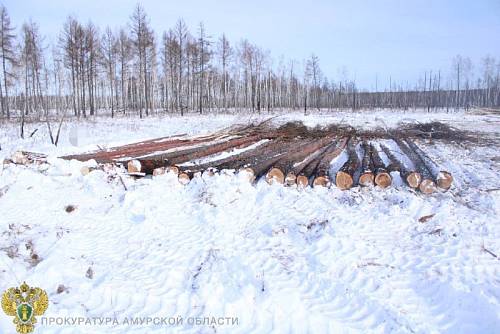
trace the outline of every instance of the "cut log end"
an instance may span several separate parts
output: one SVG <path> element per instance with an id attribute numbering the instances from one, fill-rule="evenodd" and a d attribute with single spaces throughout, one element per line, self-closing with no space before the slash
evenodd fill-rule
<path id="1" fill-rule="evenodd" d="M 366 172 L 362 174 L 359 179 L 359 184 L 362 186 L 369 186 L 374 184 L 374 177 L 373 173 L 369 172 Z"/>
<path id="2" fill-rule="evenodd" d="M 415 189 L 419 187 L 421 180 L 421 175 L 417 172 L 412 172 L 408 174 L 406 178 L 407 183 L 410 187 Z"/>
<path id="3" fill-rule="evenodd" d="M 319 176 L 314 179 L 313 184 L 314 187 L 319 186 L 325 187 L 329 187 L 330 183 L 330 178 L 329 180 L 328 176 Z"/>
<path id="4" fill-rule="evenodd" d="M 437 178 L 437 185 L 440 189 L 444 190 L 448 190 L 451 186 L 453 182 L 453 178 L 451 174 L 448 172 L 444 171 L 440 171 Z"/>
<path id="5" fill-rule="evenodd" d="M 297 181 L 297 178 L 295 174 L 291 172 L 290 172 L 286 175 L 285 180 L 285 184 L 289 186 L 295 185 Z"/>
<path id="6" fill-rule="evenodd" d="M 255 179 L 255 174 L 252 168 L 244 167 L 246 168 L 242 168 L 238 171 L 238 175 L 242 176 L 242 177 L 250 182 L 253 182 Z"/>
<path id="7" fill-rule="evenodd" d="M 269 170 L 270 171 L 266 174 L 266 178 L 265 178 L 267 183 L 272 184 L 276 182 L 280 184 L 284 184 L 285 178 L 284 173 L 278 168 L 273 168 Z"/>
<path id="8" fill-rule="evenodd" d="M 141 162 L 138 160 L 132 160 L 128 162 L 127 167 L 128 173 L 140 173 L 141 171 Z"/>
<path id="9" fill-rule="evenodd" d="M 354 182 L 352 176 L 347 173 L 343 172 L 344 171 L 339 171 L 336 176 L 336 184 L 339 189 L 344 190 L 350 189 L 353 185 Z"/>
<path id="10" fill-rule="evenodd" d="M 20 151 L 18 151 L 13 155 L 12 160 L 15 164 L 19 164 L 24 165 L 28 164 L 29 160 L 27 156 L 22 152 Z"/>
<path id="11" fill-rule="evenodd" d="M 82 166 L 80 170 L 81 174 L 84 176 L 88 175 L 90 173 L 91 169 L 87 166 Z"/>
<path id="12" fill-rule="evenodd" d="M 375 184 L 381 188 L 386 188 L 390 186 L 392 182 L 392 178 L 391 177 L 388 173 L 384 172 L 380 172 L 382 173 L 378 173 L 375 178 Z"/>
<path id="13" fill-rule="evenodd" d="M 171 166 L 166 167 L 165 172 L 168 173 L 173 173 L 177 175 L 179 174 L 179 168 L 177 166 L 173 165 Z"/>
<path id="14" fill-rule="evenodd" d="M 185 185 L 189 183 L 190 181 L 190 176 L 186 173 L 182 172 L 178 175 L 178 179 L 181 184 Z"/>
<path id="15" fill-rule="evenodd" d="M 435 182 L 429 179 L 426 179 L 422 181 L 419 186 L 420 191 L 425 194 L 430 194 L 436 191 L 436 187 Z"/>
<path id="16" fill-rule="evenodd" d="M 308 178 L 304 175 L 301 175 L 296 178 L 296 182 L 299 187 L 307 187 L 309 183 L 309 182 Z"/>
<path id="17" fill-rule="evenodd" d="M 155 168 L 153 171 L 153 176 L 157 176 L 162 175 L 166 173 L 166 168 L 164 167 L 158 167 L 160 168 Z"/>
<path id="18" fill-rule="evenodd" d="M 211 177 L 215 175 L 215 170 L 211 168 L 208 169 L 202 172 L 202 178 L 206 178 Z"/>

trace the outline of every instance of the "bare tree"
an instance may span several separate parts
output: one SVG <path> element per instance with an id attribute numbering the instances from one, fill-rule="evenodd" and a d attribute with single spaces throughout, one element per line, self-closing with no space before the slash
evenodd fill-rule
<path id="1" fill-rule="evenodd" d="M 129 63 L 131 59 L 131 42 L 127 34 L 124 29 L 120 29 L 118 38 L 117 42 L 118 54 L 118 59 L 120 70 L 120 78 L 121 100 L 121 107 L 124 111 L 128 107 L 128 103 L 127 92 L 125 86 L 126 80 L 128 77 L 129 67 Z"/>
<path id="2" fill-rule="evenodd" d="M 149 97 L 148 88 L 147 65 L 147 50 L 150 46 L 152 41 L 152 32 L 149 27 L 147 16 L 142 6 L 138 4 L 135 9 L 131 17 L 131 31 L 132 35 L 131 38 L 137 57 L 137 66 L 139 70 L 139 80 L 141 83 L 141 90 L 139 108 L 140 117 L 143 118 L 143 108 L 144 106 L 147 116 L 149 112 Z"/>
<path id="3" fill-rule="evenodd" d="M 111 30 L 108 26 L 105 32 L 102 37 L 102 48 L 103 53 L 102 62 L 107 74 L 109 82 L 111 112 L 111 116 L 114 117 L 115 104 L 114 103 L 114 88 L 115 84 L 117 55 L 119 49 L 119 45 L 117 39 Z"/>
<path id="4" fill-rule="evenodd" d="M 319 66 L 319 59 L 314 53 L 309 60 L 307 65 L 311 79 L 311 95 L 314 102 L 315 106 L 319 111 L 320 108 L 320 96 L 321 76 L 322 76 L 320 67 Z"/>
<path id="5" fill-rule="evenodd" d="M 47 111 L 43 98 L 43 94 L 41 82 L 41 73 L 43 62 L 43 56 L 42 39 L 39 33 L 38 27 L 34 22 L 30 21 L 31 22 L 23 24 L 22 29 L 21 56 L 24 75 L 24 111 L 22 112 L 21 123 L 21 137 L 24 138 L 24 127 L 25 115 L 36 110 L 38 113 L 39 118 L 40 116 L 40 106 L 45 112 L 45 117 L 48 117 Z"/>
<path id="6" fill-rule="evenodd" d="M 210 49 L 211 43 L 208 36 L 206 34 L 204 26 L 202 22 L 200 22 L 198 31 L 199 35 L 198 39 L 199 59 L 199 113 L 201 114 L 203 111 L 203 103 L 205 80 L 205 74 L 206 64 L 210 63 L 211 54 Z"/>
<path id="7" fill-rule="evenodd" d="M 222 94 L 222 105 L 224 109 L 227 109 L 227 104 L 228 82 L 228 68 L 233 52 L 229 42 L 224 33 L 218 43 L 218 54 L 222 70 L 221 86 Z"/>
<path id="8" fill-rule="evenodd" d="M 3 86 L 4 94 L 2 92 L 1 82 L 0 85 L 0 94 L 2 114 L 6 113 L 7 118 L 10 118 L 9 99 L 9 93 L 8 89 L 15 77 L 12 69 L 17 63 L 15 57 L 15 49 L 14 45 L 15 41 L 14 29 L 11 25 L 10 18 L 6 9 L 3 5 L 0 5 L 0 48 L 2 63 Z"/>
<path id="9" fill-rule="evenodd" d="M 177 57 L 178 59 L 178 64 L 177 68 L 178 72 L 177 84 L 178 84 L 176 95 L 176 105 L 177 109 L 181 111 L 181 117 L 184 113 L 184 107 L 182 103 L 182 96 L 183 82 L 182 84 L 184 66 L 185 62 L 185 59 L 183 54 L 188 33 L 187 28 L 183 20 L 178 20 L 175 27 L 175 33 L 177 41 L 178 53 Z"/>

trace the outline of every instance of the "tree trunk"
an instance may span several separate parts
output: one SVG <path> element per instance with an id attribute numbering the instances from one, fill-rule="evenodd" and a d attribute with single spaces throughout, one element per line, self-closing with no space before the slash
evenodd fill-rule
<path id="1" fill-rule="evenodd" d="M 293 152 L 276 162 L 266 175 L 266 181 L 269 183 L 277 182 L 283 184 L 285 181 L 285 176 L 287 176 L 287 184 L 294 184 L 295 178 L 288 174 L 292 173 L 293 165 L 300 162 L 309 155 L 322 148 L 330 144 L 333 138 L 331 137 L 326 137 L 312 142 L 308 141 L 304 141 L 297 146 Z"/>
<path id="2" fill-rule="evenodd" d="M 434 180 L 439 188 L 443 190 L 447 190 L 451 187 L 453 180 L 451 173 L 443 170 L 422 150 L 418 147 L 415 143 L 408 139 L 405 140 L 408 145 L 420 158 L 424 163 L 428 170 L 432 173 Z"/>
<path id="3" fill-rule="evenodd" d="M 410 169 L 409 167 L 405 165 L 403 161 L 397 158 L 391 150 L 385 145 L 381 145 L 381 148 L 387 156 L 390 159 L 391 163 L 388 167 L 388 171 L 398 171 L 403 179 L 409 187 L 416 189 L 419 185 L 421 181 L 421 177 L 420 173 Z"/>
<path id="4" fill-rule="evenodd" d="M 413 163 L 416 169 L 422 177 L 422 181 L 420 182 L 419 187 L 420 191 L 426 194 L 429 194 L 435 192 L 436 188 L 432 175 L 418 154 L 417 154 L 406 144 L 401 140 L 397 138 L 392 139 L 397 143 L 400 148 L 410 159 Z"/>
<path id="5" fill-rule="evenodd" d="M 347 146 L 348 159 L 336 174 L 336 184 L 339 189 L 344 190 L 350 189 L 354 183 L 354 175 L 356 171 L 360 164 L 359 159 L 355 150 L 355 146 L 352 142 L 352 140 L 350 140 Z"/>
<path id="6" fill-rule="evenodd" d="M 151 156 L 152 159 L 159 158 L 171 164 L 177 164 L 189 161 L 225 151 L 229 149 L 239 147 L 239 148 L 249 146 L 259 141 L 260 140 L 269 138 L 271 137 L 259 134 L 258 135 L 246 136 L 222 141 L 207 145 L 203 145 L 195 148 L 156 156 Z"/>
<path id="7" fill-rule="evenodd" d="M 361 174 L 359 180 L 359 184 L 362 186 L 368 186 L 374 184 L 374 180 L 373 165 L 371 157 L 371 146 L 365 141 L 362 142 L 363 158 L 361 164 Z"/>
<path id="8" fill-rule="evenodd" d="M 330 164 L 332 160 L 339 156 L 346 146 L 349 138 L 345 138 L 340 140 L 337 145 L 330 145 L 327 149 L 323 155 L 316 168 L 315 177 L 313 184 L 315 186 L 323 186 L 328 187 L 331 182 L 329 176 Z"/>
<path id="9" fill-rule="evenodd" d="M 373 144 L 370 144 L 371 157 L 374 170 L 375 178 L 375 184 L 382 188 L 386 188 L 390 186 L 392 182 L 392 178 L 391 177 L 387 170 L 387 168 L 380 156 L 377 150 Z"/>

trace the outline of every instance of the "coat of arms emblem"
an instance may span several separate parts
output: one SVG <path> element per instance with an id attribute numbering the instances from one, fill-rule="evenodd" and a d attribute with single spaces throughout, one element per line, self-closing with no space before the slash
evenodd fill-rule
<path id="1" fill-rule="evenodd" d="M 32 333 L 35 325 L 37 321 L 35 316 L 40 316 L 44 314 L 48 307 L 48 297 L 47 292 L 37 287 L 30 287 L 24 282 L 20 287 L 14 288 L 10 288 L 3 293 L 1 302 L 2 310 L 9 316 L 13 316 L 17 332 L 23 334 Z"/>

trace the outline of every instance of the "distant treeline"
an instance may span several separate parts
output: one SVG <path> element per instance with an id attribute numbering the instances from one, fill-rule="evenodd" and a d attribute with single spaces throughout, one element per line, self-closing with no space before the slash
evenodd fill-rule
<path id="1" fill-rule="evenodd" d="M 322 74 L 318 58 L 314 55 L 301 62 L 280 60 L 274 63 L 269 53 L 245 39 L 233 46 L 223 34 L 220 38 L 210 37 L 201 22 L 193 35 L 182 20 L 178 20 L 174 27 L 158 36 L 151 28 L 145 10 L 138 4 L 126 26 L 113 30 L 108 27 L 101 31 L 91 22 L 83 24 L 73 17 L 68 17 L 54 45 L 46 45 L 37 25 L 34 21 L 25 22 L 18 31 L 12 26 L 6 7 L 0 6 L 0 87 L 1 117 L 32 115 L 42 117 L 53 111 L 60 115 L 70 112 L 76 116 L 94 115 L 104 110 L 114 116 L 116 112 L 136 113 L 140 117 L 159 112 L 182 114 L 187 111 L 203 112 L 207 110 L 242 110 L 253 112 L 282 109 L 295 109 L 304 110 L 346 108 L 426 108 L 430 110 L 441 108 L 500 107 L 500 62 L 489 56 L 485 57 L 473 73 L 470 58 L 456 56 L 452 61 L 452 68 L 446 79 L 441 76 L 441 71 L 425 72 L 422 79 L 413 84 L 391 83 L 385 90 L 372 92 L 358 89 L 354 79 L 331 80 Z"/>

